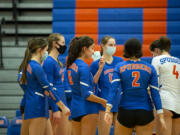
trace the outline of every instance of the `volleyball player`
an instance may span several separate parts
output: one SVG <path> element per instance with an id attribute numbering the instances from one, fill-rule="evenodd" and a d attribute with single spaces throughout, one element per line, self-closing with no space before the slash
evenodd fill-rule
<path id="1" fill-rule="evenodd" d="M 94 83 L 98 84 L 100 90 L 99 95 L 102 98 L 107 99 L 108 97 L 108 95 L 111 91 L 111 87 L 108 87 L 108 83 L 112 81 L 112 77 L 113 73 L 115 67 L 118 63 L 123 61 L 123 59 L 119 57 L 113 56 L 116 50 L 116 42 L 114 38 L 110 36 L 106 36 L 102 38 L 101 43 L 101 51 L 102 57 L 91 64 L 91 71 L 94 77 Z M 99 118 L 98 131 L 99 135 L 109 135 L 111 127 L 111 124 L 109 125 L 104 121 L 105 109 L 101 104 L 99 114 Z M 118 106 L 120 95 L 119 90 L 116 95 L 115 99 L 113 103 L 113 107 L 111 110 L 111 114 L 113 118 L 113 123 L 115 127 L 116 120 L 117 118 Z M 109 75 L 107 79 L 105 79 L 105 77 L 107 74 Z"/>
<path id="2" fill-rule="evenodd" d="M 23 135 L 27 133 L 28 133 L 28 122 L 24 120 L 24 110 L 25 106 L 26 96 L 25 91 L 26 93 L 26 86 L 27 88 L 26 84 L 21 84 L 20 81 L 22 74 L 22 69 L 21 71 L 22 67 L 20 67 L 24 65 L 23 64 L 22 62 L 21 64 L 18 71 L 19 72 L 17 81 L 18 81 L 19 84 L 24 93 L 23 96 L 23 97 L 20 103 L 20 110 L 22 117 L 21 133 L 21 135 Z M 49 119 L 48 119 L 46 128 L 45 133 L 44 135 L 51 135 L 53 134 L 52 129 L 52 127 Z M 47 58 L 48 54 L 47 52 L 46 52 L 43 58 L 45 58 L 43 59 Z M 28 45 L 30 44 L 29 42 Z"/>
<path id="3" fill-rule="evenodd" d="M 96 133 L 98 110 L 98 104 L 96 103 L 102 104 L 104 107 L 106 104 L 106 100 L 103 99 L 98 97 L 94 94 L 96 92 L 94 86 L 93 81 L 93 77 L 90 71 L 88 64 L 85 63 L 84 60 L 91 57 L 94 52 L 94 40 L 91 38 L 87 36 L 80 36 L 82 37 L 77 37 L 73 38 L 70 44 L 70 48 L 69 48 L 67 61 L 68 77 L 69 83 L 72 90 L 71 112 L 72 120 L 72 125 L 73 135 L 93 135 Z"/>
<path id="4" fill-rule="evenodd" d="M 142 46 L 139 40 L 135 39 L 130 39 L 125 43 L 124 50 L 124 57 L 130 59 L 126 61 L 118 64 L 115 69 L 113 74 L 112 87 L 112 92 L 110 93 L 108 103 L 106 109 L 105 119 L 107 123 L 111 123 L 112 119 L 110 112 L 115 94 L 118 88 L 121 90 L 121 97 L 120 101 L 118 114 L 117 130 L 116 135 L 129 135 L 133 133 L 134 127 L 136 131 L 136 135 L 152 135 L 153 131 L 154 124 L 153 119 L 154 119 L 153 112 L 153 107 L 152 102 L 150 97 L 151 97 L 156 108 L 159 120 L 163 130 L 166 128 L 163 116 L 163 112 L 160 98 L 158 85 L 157 74 L 153 66 L 147 63 L 140 60 L 142 53 Z M 150 86 L 151 96 L 148 94 L 147 87 Z"/>
<path id="5" fill-rule="evenodd" d="M 18 80 L 19 85 L 23 91 L 24 93 L 20 103 L 20 110 L 22 117 L 21 133 L 21 135 L 25 134 L 24 133 L 24 132 L 28 132 L 28 128 L 26 127 L 28 127 L 25 121 L 24 120 L 24 113 L 25 101 L 25 97 L 26 85 L 25 84 L 21 84 L 20 81 L 21 75 L 22 77 L 22 73 L 21 66 L 19 70 L 18 73 L 19 71 L 17 82 Z"/>
<path id="6" fill-rule="evenodd" d="M 56 33 L 49 35 L 48 40 L 48 49 L 49 55 L 45 61 L 44 60 L 43 68 L 47 76 L 48 81 L 53 84 L 53 85 L 58 96 L 62 99 L 63 103 L 67 104 L 66 103 L 66 96 L 65 96 L 63 80 L 64 74 L 63 67 L 62 63 L 58 60 L 58 56 L 63 54 L 65 51 L 66 50 L 65 39 L 63 35 Z M 51 103 L 51 105 L 53 112 L 53 122 L 52 124 L 54 132 L 56 135 L 60 134 L 65 135 L 67 135 L 68 131 L 68 118 L 69 116 L 64 115 L 66 114 L 61 113 L 61 109 L 55 104 Z"/>
<path id="7" fill-rule="evenodd" d="M 48 121 L 49 114 L 48 109 L 48 100 L 47 96 L 50 96 L 62 110 L 64 113 L 68 115 L 70 113 L 69 109 L 65 106 L 59 98 L 54 91 L 52 86 L 49 83 L 46 78 L 46 76 L 43 69 L 42 69 L 41 65 L 43 61 L 44 55 L 48 48 L 48 44 L 44 39 L 38 38 L 37 39 L 33 39 L 28 43 L 30 43 L 26 49 L 25 55 L 22 64 L 22 70 L 23 72 L 20 81 L 21 84 L 26 84 L 26 97 L 24 115 L 24 119 L 27 121 L 28 125 L 28 132 L 24 133 L 26 135 L 44 135 L 45 131 Z"/>
<path id="8" fill-rule="evenodd" d="M 66 68 L 64 68 L 64 86 L 66 98 L 67 107 L 71 110 L 71 106 L 72 96 L 72 91 L 69 84 L 68 78 L 68 74 Z M 69 119 L 67 124 L 68 132 L 67 134 L 70 135 L 72 135 L 72 118 L 73 117 L 69 116 Z"/>
<path id="9" fill-rule="evenodd" d="M 157 121 L 156 128 L 157 126 L 156 130 L 159 135 L 179 135 L 180 131 L 180 79 L 179 75 L 180 71 L 180 59 L 177 58 L 170 55 L 171 41 L 167 37 L 163 36 L 159 39 L 159 47 L 158 47 L 160 51 L 159 56 L 153 58 L 152 63 L 152 64 L 155 68 L 159 77 L 159 80 L 160 94 L 162 102 L 162 106 L 164 110 L 165 115 L 165 120 L 167 127 L 167 128 L 165 131 L 161 132 L 159 128 L 159 124 Z"/>

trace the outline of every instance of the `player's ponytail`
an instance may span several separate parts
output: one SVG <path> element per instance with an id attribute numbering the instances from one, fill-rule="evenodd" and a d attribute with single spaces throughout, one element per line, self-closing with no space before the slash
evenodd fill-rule
<path id="1" fill-rule="evenodd" d="M 19 68 L 19 73 L 22 69 L 22 75 L 20 81 L 20 83 L 25 84 L 26 82 L 26 71 L 27 69 L 26 68 L 32 56 L 31 52 L 30 51 L 28 47 L 25 52 L 25 55 L 23 60 Z"/>
<path id="2" fill-rule="evenodd" d="M 89 48 L 90 46 L 94 44 L 94 40 L 88 36 L 83 36 L 79 37 L 76 37 L 71 40 L 69 47 L 68 53 L 67 64 L 66 62 L 67 66 L 67 69 L 71 66 L 76 59 L 81 56 L 82 52 L 82 48 L 85 47 Z"/>
<path id="3" fill-rule="evenodd" d="M 67 68 L 68 70 L 69 66 L 71 66 L 73 62 L 77 59 L 77 56 L 78 58 L 80 54 L 79 49 L 80 51 L 79 46 L 79 39 L 81 38 L 78 37 L 76 37 L 72 39 L 70 43 L 68 52 L 67 63 Z"/>
<path id="4" fill-rule="evenodd" d="M 22 70 L 22 75 L 20 81 L 21 84 L 25 84 L 26 82 L 26 76 L 27 68 L 28 64 L 32 57 L 32 54 L 35 53 L 38 48 L 44 49 L 48 44 L 47 41 L 41 38 L 35 38 L 28 41 L 28 46 L 27 46 L 23 60 L 21 63 L 20 67 L 19 65 L 19 70 L 17 71 L 21 72 Z"/>

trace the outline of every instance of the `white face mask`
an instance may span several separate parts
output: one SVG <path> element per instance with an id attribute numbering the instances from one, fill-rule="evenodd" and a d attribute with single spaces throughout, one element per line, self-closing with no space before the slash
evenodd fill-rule
<path id="1" fill-rule="evenodd" d="M 106 51 L 107 54 L 111 56 L 115 54 L 114 53 L 116 52 L 116 47 L 113 47 L 107 46 Z"/>
<path id="2" fill-rule="evenodd" d="M 44 61 L 48 56 L 48 52 L 46 51 L 44 55 L 43 57 L 42 55 L 42 60 Z"/>

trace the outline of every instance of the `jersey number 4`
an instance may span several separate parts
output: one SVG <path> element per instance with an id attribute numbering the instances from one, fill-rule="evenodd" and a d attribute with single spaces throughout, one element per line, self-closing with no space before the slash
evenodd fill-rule
<path id="1" fill-rule="evenodd" d="M 176 77 L 177 80 L 179 77 L 179 73 L 176 69 L 176 65 L 174 65 L 173 68 L 173 75 L 177 76 Z"/>
<path id="2" fill-rule="evenodd" d="M 134 77 L 134 79 L 132 83 L 132 87 L 140 87 L 140 83 L 137 83 L 137 81 L 138 81 L 140 77 L 140 73 L 138 71 L 134 71 L 133 73 L 132 71 L 132 77 Z"/>

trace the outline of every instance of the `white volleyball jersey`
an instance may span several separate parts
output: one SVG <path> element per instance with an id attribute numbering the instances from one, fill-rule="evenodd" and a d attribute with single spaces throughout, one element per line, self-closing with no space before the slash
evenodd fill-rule
<path id="1" fill-rule="evenodd" d="M 161 56 L 154 57 L 152 61 L 152 64 L 155 68 L 159 77 L 159 88 L 162 102 L 163 108 L 171 110 L 176 112 L 180 114 L 180 105 L 179 107 L 180 101 L 180 59 L 177 58 L 172 56 L 166 55 L 159 55 Z"/>
<path id="2" fill-rule="evenodd" d="M 159 84 L 160 90 L 174 91 L 175 93 L 180 94 L 180 59 L 178 59 L 178 58 L 166 55 L 162 55 L 160 56 L 154 57 L 152 61 L 152 64 L 155 68 L 159 77 Z"/>

